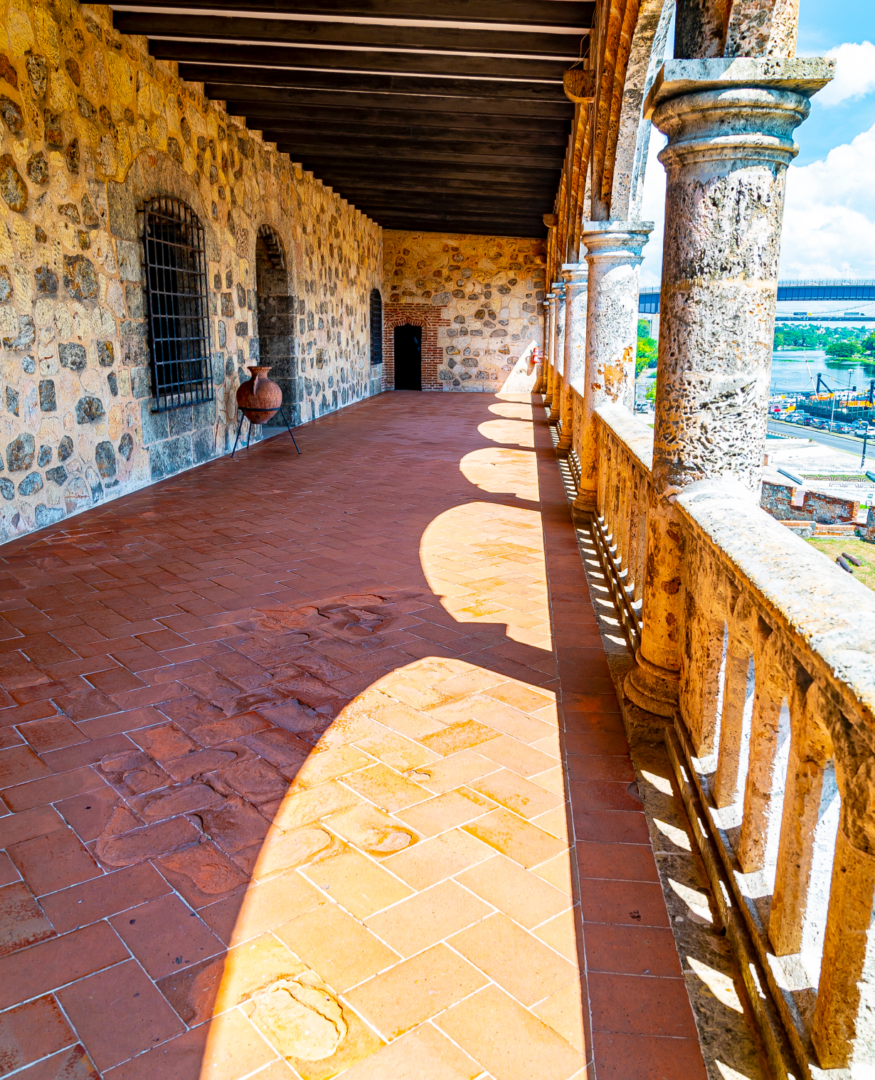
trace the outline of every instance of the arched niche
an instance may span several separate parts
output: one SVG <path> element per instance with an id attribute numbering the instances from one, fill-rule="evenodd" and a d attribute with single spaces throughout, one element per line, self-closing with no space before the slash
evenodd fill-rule
<path id="1" fill-rule="evenodd" d="M 292 424 L 300 421 L 296 367 L 295 324 L 296 302 L 293 293 L 293 281 L 284 247 L 278 233 L 270 225 L 262 224 L 258 230 L 255 247 L 255 266 L 259 363 L 272 367 L 270 376 L 282 389 L 287 414 Z M 282 420 L 278 415 L 270 422 L 270 426 L 282 426 Z"/>

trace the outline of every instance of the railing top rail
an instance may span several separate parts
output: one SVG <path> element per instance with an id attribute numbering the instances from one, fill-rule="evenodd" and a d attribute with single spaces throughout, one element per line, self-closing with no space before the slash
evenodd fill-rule
<path id="1" fill-rule="evenodd" d="M 641 468 L 648 472 L 652 471 L 653 447 L 653 439 L 654 433 L 651 427 L 622 405 L 604 405 L 594 411 L 596 416 L 628 450 Z"/>
<path id="2" fill-rule="evenodd" d="M 875 727 L 875 595 L 864 585 L 824 559 L 822 555 L 751 501 L 750 494 L 726 479 L 695 482 L 677 496 L 676 503 L 682 514 L 704 533 L 718 553 L 753 591 L 756 597 L 804 655 L 800 659 L 812 678 L 833 685 L 849 711 L 863 714 L 868 727 Z"/>

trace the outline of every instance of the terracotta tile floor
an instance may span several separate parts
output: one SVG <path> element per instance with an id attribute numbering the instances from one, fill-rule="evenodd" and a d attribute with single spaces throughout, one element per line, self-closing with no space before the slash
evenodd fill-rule
<path id="1" fill-rule="evenodd" d="M 0 876 L 0 1067 L 29 1080 L 219 1080 L 346 1077 L 350 1080 L 561 1080 L 593 1071 L 600 1078 L 696 1080 L 705 1074 L 616 703 L 546 425 L 528 398 L 398 393 L 380 396 L 300 429 L 301 458 L 282 436 L 0 549 Z"/>

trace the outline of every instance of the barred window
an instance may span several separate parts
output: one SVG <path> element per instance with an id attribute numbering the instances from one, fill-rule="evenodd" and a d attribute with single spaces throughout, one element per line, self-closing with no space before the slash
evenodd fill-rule
<path id="1" fill-rule="evenodd" d="M 370 296 L 370 361 L 372 365 L 383 363 L 383 316 L 381 295 L 378 289 L 372 289 Z"/>
<path id="2" fill-rule="evenodd" d="M 162 196 L 149 201 L 142 212 L 152 376 L 156 412 L 212 400 L 211 358 L 204 232 L 197 216 L 188 206 L 174 198 Z"/>

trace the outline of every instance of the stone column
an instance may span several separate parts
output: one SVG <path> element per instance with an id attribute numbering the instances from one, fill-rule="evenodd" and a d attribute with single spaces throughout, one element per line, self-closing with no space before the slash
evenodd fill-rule
<path id="1" fill-rule="evenodd" d="M 542 390 L 545 407 L 551 405 L 554 383 L 554 375 L 553 370 L 555 362 L 554 346 L 555 300 L 555 295 L 551 292 L 546 295 L 544 302 L 545 317 L 544 352 L 544 361 L 542 385 Z"/>
<path id="2" fill-rule="evenodd" d="M 580 462 L 580 486 L 574 505 L 574 513 L 584 516 L 595 511 L 598 479 L 598 462 L 594 411 L 605 403 L 621 403 L 632 409 L 634 405 L 635 365 L 639 295 L 639 280 L 643 249 L 653 228 L 653 222 L 608 221 L 584 223 L 581 241 L 587 247 L 586 259 L 589 275 L 585 376 L 583 384 L 583 414 L 577 441 L 577 450 Z"/>
<path id="3" fill-rule="evenodd" d="M 636 666 L 628 675 L 624 689 L 633 703 L 650 713 L 671 718 L 676 710 L 681 649 L 683 532 L 674 507 L 675 495 L 690 483 L 711 478 L 730 478 L 748 491 L 752 506 L 758 502 L 765 438 L 786 167 L 798 151 L 792 133 L 811 111 L 808 98 L 831 78 L 831 63 L 822 60 L 729 59 L 668 61 L 657 76 L 644 110 L 670 141 L 659 157 L 668 172 L 652 487 L 648 513 L 642 636 Z"/>
<path id="4" fill-rule="evenodd" d="M 555 296 L 554 307 L 553 332 L 553 351 L 554 355 L 553 376 L 549 421 L 552 425 L 560 416 L 562 380 L 564 364 L 565 301 L 565 295 L 564 282 L 555 282 L 552 287 L 552 292 Z"/>
<path id="5" fill-rule="evenodd" d="M 574 434 L 572 386 L 576 384 L 581 393 L 586 360 L 587 320 L 587 268 L 585 264 L 569 263 L 562 266 L 562 274 L 565 284 L 565 326 L 563 371 L 560 410 L 561 426 L 560 438 L 556 448 L 556 455 L 561 458 L 568 457 L 572 447 Z"/>

